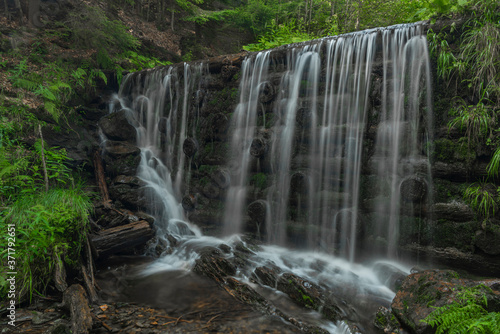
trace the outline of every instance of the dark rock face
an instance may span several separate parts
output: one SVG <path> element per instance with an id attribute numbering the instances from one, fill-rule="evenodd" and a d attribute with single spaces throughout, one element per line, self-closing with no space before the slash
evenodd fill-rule
<path id="1" fill-rule="evenodd" d="M 122 111 L 115 112 L 100 119 L 98 124 L 101 129 L 108 139 L 118 141 L 127 141 L 131 143 L 136 143 L 136 129 L 129 122 L 126 113 L 128 112 L 125 110 L 120 110 Z"/>
<path id="2" fill-rule="evenodd" d="M 336 306 L 336 301 L 332 299 L 324 289 L 293 274 L 289 273 L 285 273 L 280 276 L 277 282 L 277 286 L 278 290 L 285 292 L 288 296 L 298 304 L 307 308 L 313 309 L 318 311 L 328 319 L 335 321 L 340 319 L 342 312 L 338 306 Z"/>
<path id="3" fill-rule="evenodd" d="M 475 245 L 480 249 L 487 254 L 492 255 L 500 255 L 500 244 L 498 241 L 500 238 L 500 231 L 497 226 L 494 229 L 480 230 L 476 232 L 475 241 Z"/>
<path id="4" fill-rule="evenodd" d="M 460 279 L 456 272 L 449 270 L 427 270 L 409 275 L 404 281 L 391 306 L 393 312 L 402 325 L 413 333 L 421 334 L 428 333 L 432 333 L 435 331 L 426 323 L 421 321 L 437 308 L 449 304 L 453 301 L 457 301 L 458 294 L 460 290 L 459 287 L 473 287 L 483 284 L 491 289 L 486 292 L 488 311 L 496 311 L 500 306 L 500 292 L 497 288 L 500 280 L 497 279 L 477 281 L 464 279 Z"/>
<path id="5" fill-rule="evenodd" d="M 115 199 L 118 200 L 129 207 L 135 210 L 148 207 L 148 201 L 144 187 L 145 183 L 137 177 L 133 176 L 120 175 L 114 179 L 112 184 L 109 188 L 110 195 Z"/>
<path id="6" fill-rule="evenodd" d="M 137 147 L 127 142 L 119 141 L 107 141 L 105 144 L 105 150 L 103 159 L 106 164 L 106 172 L 112 176 L 122 175 L 133 176 L 137 175 L 137 168 L 140 162 L 140 149 Z"/>

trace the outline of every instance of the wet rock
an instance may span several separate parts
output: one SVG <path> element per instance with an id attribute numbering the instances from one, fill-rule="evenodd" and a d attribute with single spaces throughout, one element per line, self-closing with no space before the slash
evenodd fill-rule
<path id="1" fill-rule="evenodd" d="M 71 328 L 70 323 L 66 320 L 62 319 L 58 319 L 54 321 L 52 325 L 44 334 L 67 334 L 71 333 Z"/>
<path id="2" fill-rule="evenodd" d="M 380 330 L 384 333 L 391 333 L 395 334 L 404 333 L 399 322 L 392 312 L 388 309 L 384 307 L 380 307 L 377 312 L 375 317 L 374 324 L 375 327 Z"/>
<path id="3" fill-rule="evenodd" d="M 137 173 L 137 168 L 140 162 L 140 149 L 132 144 L 126 142 L 110 141 L 105 142 L 105 149 L 103 159 L 106 164 L 106 172 L 110 175 L 116 176 L 117 175 L 122 175 L 135 176 Z"/>
<path id="4" fill-rule="evenodd" d="M 230 120 L 228 116 L 222 113 L 216 113 L 214 114 L 210 114 L 204 121 L 201 127 L 202 131 L 201 132 L 201 137 L 206 141 L 215 140 L 222 141 L 227 139 L 228 131 L 230 124 Z"/>
<path id="5" fill-rule="evenodd" d="M 431 209 L 434 214 L 436 219 L 445 219 L 457 222 L 465 222 L 470 221 L 474 219 L 474 213 L 469 206 L 465 204 L 460 202 L 455 201 L 450 203 L 437 203 L 432 206 Z"/>
<path id="6" fill-rule="evenodd" d="M 169 122 L 168 118 L 164 117 L 160 117 L 159 121 L 158 122 L 158 130 L 162 133 L 167 133 L 169 126 Z"/>
<path id="7" fill-rule="evenodd" d="M 267 141 L 263 138 L 254 138 L 251 145 L 250 146 L 250 154 L 254 156 L 255 157 L 261 157 L 267 153 L 268 148 Z"/>
<path id="8" fill-rule="evenodd" d="M 407 274 L 395 266 L 390 263 L 386 262 L 378 262 L 374 265 L 373 270 L 382 284 L 383 284 L 395 292 L 399 289 Z"/>
<path id="9" fill-rule="evenodd" d="M 310 108 L 302 107 L 297 110 L 296 119 L 299 127 L 303 129 L 308 127 L 311 125 L 312 113 L 311 109 Z"/>
<path id="10" fill-rule="evenodd" d="M 184 154 L 188 157 L 191 157 L 195 155 L 199 148 L 199 145 L 196 139 L 194 138 L 186 138 L 184 141 L 183 146 L 183 150 Z"/>
<path id="11" fill-rule="evenodd" d="M 231 180 L 230 174 L 228 170 L 221 168 L 219 168 L 210 174 L 210 177 L 219 188 L 224 189 L 228 188 L 230 186 Z"/>
<path id="12" fill-rule="evenodd" d="M 272 288 L 277 288 L 277 279 L 281 272 L 280 268 L 272 264 L 269 264 L 265 266 L 257 267 L 254 271 L 252 275 L 252 279 L 256 282 L 266 285 Z"/>
<path id="13" fill-rule="evenodd" d="M 307 194 L 309 186 L 309 176 L 303 172 L 299 171 L 301 172 L 296 172 L 291 176 L 290 181 L 290 190 L 292 194 L 303 194 L 301 195 Z"/>
<path id="14" fill-rule="evenodd" d="M 251 219 L 248 224 L 247 229 L 251 232 L 260 235 L 265 232 L 265 228 L 268 206 L 267 201 L 263 200 L 258 200 L 249 204 L 247 208 L 247 213 Z"/>
<path id="15" fill-rule="evenodd" d="M 422 178 L 418 176 L 412 176 L 405 178 L 402 182 L 400 186 L 400 193 L 403 200 L 407 202 L 418 203 L 424 201 L 426 197 L 427 193 L 427 182 Z"/>
<path id="16" fill-rule="evenodd" d="M 500 229 L 496 225 L 495 228 L 487 228 L 487 230 L 480 230 L 476 232 L 474 245 L 487 254 L 492 255 L 500 255 Z"/>
<path id="17" fill-rule="evenodd" d="M 427 260 L 431 260 L 435 263 L 439 263 L 457 268 L 464 269 L 479 275 L 484 275 L 496 277 L 500 277 L 500 263 L 496 257 L 486 256 L 464 252 L 452 247 L 442 248 L 427 246 L 423 246 L 413 243 L 401 247 L 401 250 L 421 259 L 422 261 Z"/>
<path id="18" fill-rule="evenodd" d="M 144 188 L 145 184 L 142 180 L 135 176 L 119 175 L 113 181 L 113 182 L 109 188 L 110 195 L 113 199 L 118 200 L 127 206 L 134 210 L 147 207 L 148 204 L 150 204 L 147 198 L 146 193 Z"/>
<path id="19" fill-rule="evenodd" d="M 276 94 L 276 90 L 272 83 L 267 81 L 263 82 L 260 86 L 259 95 L 259 102 L 264 103 L 268 103 L 272 101 L 275 98 Z"/>
<path id="20" fill-rule="evenodd" d="M 189 211 L 193 211 L 196 207 L 197 203 L 197 199 L 196 196 L 189 194 L 190 195 L 185 195 L 182 199 L 181 203 L 184 210 Z"/>
<path id="21" fill-rule="evenodd" d="M 221 190 L 215 183 L 211 182 L 209 182 L 204 186 L 202 191 L 205 196 L 210 199 L 215 199 L 220 197 L 221 195 Z"/>
<path id="22" fill-rule="evenodd" d="M 200 258 L 196 260 L 196 263 L 193 269 L 193 271 L 197 273 L 211 278 L 217 281 L 217 282 L 221 282 L 222 278 L 225 277 L 234 275 L 236 272 L 236 268 L 230 261 L 223 257 L 221 251 L 214 247 L 204 247 L 200 252 Z"/>
<path id="23" fill-rule="evenodd" d="M 231 80 L 235 74 L 237 74 L 239 71 L 239 67 L 232 65 L 223 65 L 221 69 L 221 75 L 224 80 L 227 81 Z"/>
<path id="24" fill-rule="evenodd" d="M 340 308 L 336 305 L 336 301 L 321 287 L 300 277 L 290 273 L 284 273 L 278 278 L 277 285 L 277 289 L 285 293 L 298 304 L 307 308 L 319 311 L 322 314 L 328 319 L 335 321 L 340 320 L 342 312 Z"/>
<path id="25" fill-rule="evenodd" d="M 436 307 L 440 307 L 458 301 L 458 294 L 460 291 L 459 287 L 474 287 L 481 284 L 494 287 L 499 283 L 498 279 L 476 281 L 465 279 L 461 279 L 456 272 L 449 270 L 428 270 L 409 275 L 404 281 L 400 289 L 397 293 L 391 305 L 392 311 L 404 327 L 409 329 L 413 333 L 421 334 L 433 332 L 432 328 L 426 323 L 421 321 L 434 311 Z M 493 311 L 500 307 L 500 292 L 494 290 L 484 289 L 488 303 L 488 310 Z"/>
<path id="26" fill-rule="evenodd" d="M 104 117 L 99 120 L 99 126 L 108 139 L 112 140 L 121 141 L 127 141 L 131 143 L 136 143 L 136 129 L 129 123 L 126 110 L 120 110 Z"/>

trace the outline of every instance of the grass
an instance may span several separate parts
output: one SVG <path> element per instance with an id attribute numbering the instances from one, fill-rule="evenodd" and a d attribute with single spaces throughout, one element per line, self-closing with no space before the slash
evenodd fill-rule
<path id="1" fill-rule="evenodd" d="M 92 204 L 88 196 L 87 197 L 79 186 L 72 189 L 56 188 L 48 191 L 21 197 L 2 213 L 0 217 L 0 226 L 1 230 L 7 230 L 7 226 L 15 225 L 15 252 L 14 256 L 16 260 L 15 266 L 16 276 L 17 297 L 20 301 L 31 297 L 35 293 L 43 294 L 52 280 L 57 258 L 64 258 L 67 265 L 74 265 L 78 260 L 82 246 L 85 240 L 88 226 L 88 215 L 92 208 Z M 7 238 L 1 238 L 0 243 L 0 257 L 2 264 L 6 264 L 9 259 Z M 6 296 L 8 284 L 5 276 L 0 276 L 0 295 L 2 299 Z"/>

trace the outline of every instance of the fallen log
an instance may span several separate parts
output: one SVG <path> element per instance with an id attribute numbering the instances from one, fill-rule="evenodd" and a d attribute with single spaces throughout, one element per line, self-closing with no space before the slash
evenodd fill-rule
<path id="1" fill-rule="evenodd" d="M 63 305 L 70 311 L 71 317 L 71 332 L 75 334 L 84 334 L 88 333 L 92 327 L 92 319 L 90 309 L 88 305 L 88 301 L 85 295 L 85 291 L 82 286 L 78 284 L 75 284 L 66 289 L 63 295 Z"/>
<path id="2" fill-rule="evenodd" d="M 142 220 L 136 222 L 103 230 L 101 230 L 98 234 L 90 235 L 90 241 L 96 252 L 98 257 L 106 256 L 120 252 L 129 250 L 133 247 L 144 244 L 154 236 L 154 232 L 150 225 L 147 221 Z"/>

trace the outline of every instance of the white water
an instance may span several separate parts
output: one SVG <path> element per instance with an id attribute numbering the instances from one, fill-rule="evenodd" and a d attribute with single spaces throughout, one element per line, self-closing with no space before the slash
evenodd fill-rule
<path id="1" fill-rule="evenodd" d="M 323 40 L 311 45 L 289 49 L 287 62 L 289 67 L 282 77 L 275 113 L 277 117 L 271 147 L 271 166 L 275 181 L 269 190 L 267 198 L 268 210 L 266 233 L 268 244 L 249 259 L 254 265 L 239 272 L 237 277 L 247 283 L 252 271 L 270 261 L 286 272 L 291 272 L 313 283 L 325 286 L 340 299 L 352 302 L 345 310 L 356 309 L 358 313 L 371 312 L 379 305 L 388 305 L 395 294 L 381 282 L 370 266 L 355 264 L 359 218 L 361 170 L 363 166 L 363 138 L 367 124 L 368 95 L 372 79 L 377 39 L 382 39 L 383 65 L 382 103 L 374 155 L 369 163 L 377 171 L 380 188 L 386 192 L 378 229 L 387 241 L 387 253 L 393 257 L 397 246 L 400 202 L 399 186 L 404 178 L 416 174 L 411 162 L 422 153 L 416 149 L 422 140 L 423 126 L 431 127 L 428 55 L 426 43 L 416 26 L 366 31 Z M 186 221 L 180 202 L 186 181 L 187 158 L 182 153 L 182 144 L 188 136 L 189 122 L 198 122 L 188 100 L 202 89 L 199 78 L 207 71 L 202 64 L 194 69 L 184 63 L 182 79 L 173 66 L 126 78 L 115 103 L 127 110 L 131 123 L 137 128 L 141 159 L 138 176 L 146 182 L 151 205 L 150 212 L 156 218 L 157 236 L 168 242 L 168 235 L 176 236 L 178 244 L 170 254 L 162 257 L 143 271 L 144 275 L 166 270 L 191 270 L 198 256 L 196 251 L 206 246 L 233 245 L 240 240 L 233 234 L 242 232 L 247 197 L 250 157 L 249 152 L 250 144 L 256 133 L 259 89 L 268 78 L 269 51 L 244 60 L 241 73 L 240 100 L 232 119 L 234 131 L 231 138 L 231 183 L 227 193 L 224 228 L 225 239 L 203 236 L 197 227 Z M 306 214 L 304 236 L 307 251 L 292 251 L 284 247 L 288 242 L 289 205 L 291 173 L 297 170 L 292 165 L 293 156 L 304 154 L 306 162 L 299 170 L 307 176 L 308 188 L 303 209 Z M 296 115 L 301 107 L 310 114 L 310 125 L 297 130 Z M 307 138 L 305 152 L 299 152 L 293 145 L 297 135 Z M 345 325 L 322 322 L 333 333 L 349 332 Z M 422 109 L 426 109 L 425 124 L 421 123 Z M 428 180 L 430 173 L 423 170 L 423 177 Z M 420 96 L 424 82 L 424 102 Z"/>
<path id="2" fill-rule="evenodd" d="M 255 58 L 248 58 L 243 62 L 241 72 L 241 80 L 239 89 L 240 99 L 233 116 L 232 122 L 234 128 L 230 144 L 230 160 L 229 165 L 231 169 L 231 183 L 227 192 L 224 216 L 223 220 L 224 226 L 224 235 L 228 235 L 242 232 L 243 211 L 246 206 L 246 197 L 249 162 L 251 157 L 250 152 L 250 147 L 255 134 L 255 130 L 257 125 L 257 113 L 259 106 L 259 95 L 262 85 L 266 82 L 267 78 L 269 51 L 257 54 Z"/>

